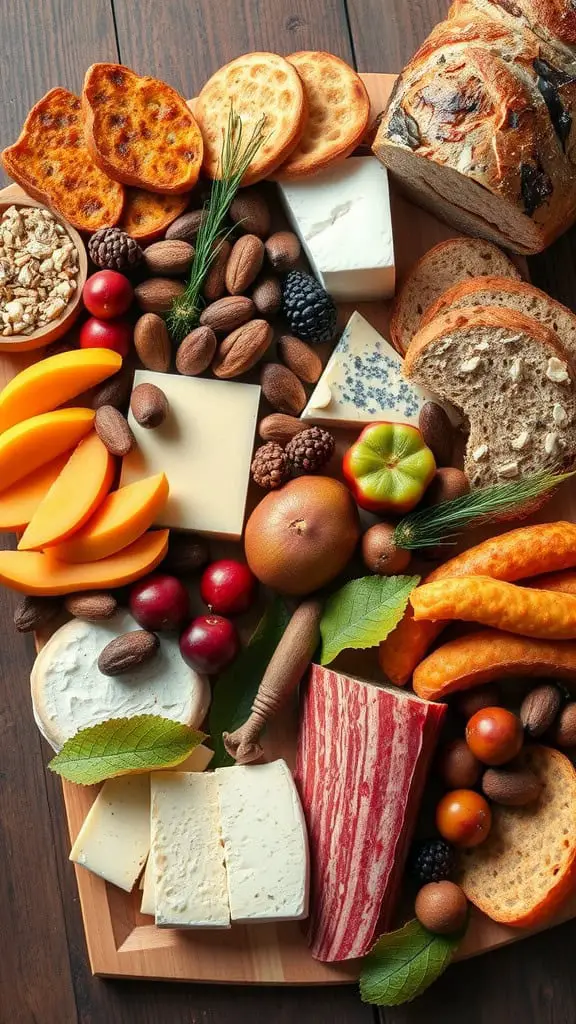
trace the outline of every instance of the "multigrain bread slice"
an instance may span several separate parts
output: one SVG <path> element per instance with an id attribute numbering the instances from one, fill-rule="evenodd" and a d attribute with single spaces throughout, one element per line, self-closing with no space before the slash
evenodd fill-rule
<path id="1" fill-rule="evenodd" d="M 493 920 L 515 927 L 532 927 L 543 924 L 557 911 L 576 886 L 576 771 L 568 758 L 557 750 L 542 746 L 531 746 L 524 749 L 518 759 L 518 765 L 536 774 L 542 786 L 542 791 L 536 803 L 523 807 L 507 807 L 496 804 L 492 807 L 492 826 L 488 838 L 480 846 L 460 851 L 457 864 L 457 880 L 470 901 Z"/>
<path id="2" fill-rule="evenodd" d="M 542 323 L 556 334 L 572 361 L 576 363 L 576 315 L 569 309 L 529 283 L 507 277 L 482 276 L 455 284 L 440 296 L 424 313 L 421 323 L 421 328 L 441 314 L 455 308 L 477 306 L 498 306 L 512 309 L 533 317 Z"/>
<path id="3" fill-rule="evenodd" d="M 496 246 L 480 239 L 464 238 L 453 238 L 441 242 L 428 251 L 411 269 L 402 284 L 394 303 L 390 325 L 390 334 L 393 345 L 403 356 L 412 338 L 421 325 L 421 320 L 428 307 L 448 288 L 459 282 L 483 275 L 500 276 L 520 279 L 520 272 L 513 262 Z"/>
<path id="4" fill-rule="evenodd" d="M 518 312 L 500 308 L 464 307 L 439 316 L 416 334 L 407 351 L 403 368 L 406 377 L 460 409 L 470 425 L 464 467 L 472 486 L 477 487 L 521 477 L 534 472 L 572 466 L 576 458 L 576 375 L 566 351 L 553 331 L 535 319 Z"/>

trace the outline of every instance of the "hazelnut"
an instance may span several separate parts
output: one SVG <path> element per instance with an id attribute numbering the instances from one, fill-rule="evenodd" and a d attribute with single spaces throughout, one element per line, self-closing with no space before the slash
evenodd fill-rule
<path id="1" fill-rule="evenodd" d="M 553 737 L 554 741 L 559 747 L 568 748 L 576 746 L 576 702 L 570 702 L 562 709 L 553 729 Z"/>
<path id="2" fill-rule="evenodd" d="M 371 572 L 381 575 L 393 575 L 404 572 L 408 567 L 411 557 L 410 552 L 395 545 L 393 538 L 395 528 L 393 524 L 387 523 L 378 523 L 367 530 L 362 539 L 362 557 L 365 565 Z"/>
<path id="3" fill-rule="evenodd" d="M 456 739 L 444 746 L 439 755 L 438 762 L 438 769 L 443 781 L 449 789 L 471 788 L 475 786 L 480 776 L 480 763 L 470 749 L 464 739 Z"/>
<path id="4" fill-rule="evenodd" d="M 502 698 L 500 688 L 495 684 L 486 684 L 486 685 L 473 688 L 458 695 L 456 702 L 456 706 L 461 715 L 467 720 L 473 716 L 476 712 L 485 708 L 497 706 L 502 704 Z"/>
<path id="5" fill-rule="evenodd" d="M 293 232 L 287 231 L 280 231 L 271 235 L 265 243 L 265 248 L 266 254 L 271 265 L 276 271 L 285 272 L 294 269 L 297 265 L 300 256 L 301 248 L 300 242 L 298 238 Z"/>
<path id="6" fill-rule="evenodd" d="M 469 492 L 471 486 L 466 476 L 461 470 L 450 467 L 446 467 L 437 470 L 435 475 L 425 493 L 424 501 L 425 505 L 435 505 L 461 497 Z"/>
<path id="7" fill-rule="evenodd" d="M 444 935 L 454 934 L 462 929 L 466 922 L 468 910 L 468 903 L 465 894 L 459 886 L 449 881 L 427 883 L 418 893 L 415 902 L 415 910 L 416 916 L 422 925 L 432 933 Z"/>

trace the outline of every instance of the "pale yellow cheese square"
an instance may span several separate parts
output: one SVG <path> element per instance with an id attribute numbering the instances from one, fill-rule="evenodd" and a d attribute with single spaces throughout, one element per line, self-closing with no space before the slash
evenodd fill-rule
<path id="1" fill-rule="evenodd" d="M 255 385 L 138 370 L 135 375 L 134 386 L 144 383 L 156 384 L 165 394 L 169 404 L 169 413 L 164 423 L 156 429 L 146 429 L 138 425 L 130 412 L 129 422 L 136 439 L 136 446 L 123 462 L 121 486 L 164 470 L 168 478 L 170 489 L 168 502 L 155 523 L 159 526 L 190 530 L 217 537 L 239 539 L 242 533 L 261 388 Z"/>

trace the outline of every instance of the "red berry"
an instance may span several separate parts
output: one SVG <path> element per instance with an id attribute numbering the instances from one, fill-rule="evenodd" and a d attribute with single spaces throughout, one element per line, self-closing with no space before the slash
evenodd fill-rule
<path id="1" fill-rule="evenodd" d="M 209 675 L 217 673 L 227 666 L 238 654 L 240 644 L 238 634 L 232 622 L 218 615 L 208 615 L 195 618 L 180 636 L 180 650 L 184 661 L 198 672 Z"/>
<path id="2" fill-rule="evenodd" d="M 107 348 L 115 351 L 123 357 L 127 355 L 129 351 L 133 333 L 133 329 L 130 323 L 124 320 L 104 320 L 91 317 L 81 326 L 79 340 L 81 348 Z"/>
<path id="3" fill-rule="evenodd" d="M 127 312 L 133 300 L 133 289 L 127 278 L 121 273 L 111 270 L 103 270 L 96 273 L 85 282 L 82 294 L 84 305 L 92 315 L 101 319 L 108 320 L 122 315 Z"/>
<path id="4" fill-rule="evenodd" d="M 507 709 L 495 706 L 478 710 L 470 719 L 466 727 L 466 741 L 473 754 L 479 761 L 492 766 L 501 765 L 513 759 L 519 752 L 523 743 L 523 728 L 519 717 Z"/>
<path id="5" fill-rule="evenodd" d="M 202 598 L 212 611 L 224 615 L 233 615 L 240 614 L 246 611 L 254 600 L 256 585 L 256 579 L 248 567 L 243 563 L 229 559 L 223 559 L 213 563 L 206 568 L 201 578 L 200 589 Z"/>
<path id="6" fill-rule="evenodd" d="M 131 613 L 140 626 L 150 631 L 178 631 L 190 614 L 188 591 L 178 579 L 170 575 L 156 574 L 140 580 L 132 586 L 129 598 L 129 605 Z"/>
<path id="7" fill-rule="evenodd" d="M 443 838 L 457 846 L 467 848 L 473 847 L 483 842 L 487 837 L 490 830 L 492 818 L 489 804 L 483 796 L 470 789 L 458 789 L 448 793 L 440 800 L 436 810 L 436 825 Z"/>

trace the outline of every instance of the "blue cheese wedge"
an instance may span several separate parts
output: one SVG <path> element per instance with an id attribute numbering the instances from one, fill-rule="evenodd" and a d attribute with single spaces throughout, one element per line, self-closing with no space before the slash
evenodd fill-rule
<path id="1" fill-rule="evenodd" d="M 151 779 L 151 857 L 154 885 L 155 923 L 161 927 L 188 928 L 226 928 L 231 925 L 223 847 L 221 840 L 217 781 L 214 773 L 153 772 Z"/>
<path id="2" fill-rule="evenodd" d="M 146 773 L 122 776 L 108 780 L 103 785 L 82 826 L 70 853 L 70 860 L 88 869 L 102 878 L 128 892 L 132 890 L 138 879 L 147 858 L 150 846 L 150 775 Z"/>
<path id="3" fill-rule="evenodd" d="M 420 411 L 424 403 L 434 399 L 431 394 L 404 379 L 402 375 L 402 359 L 392 347 L 367 321 L 360 313 L 354 312 L 328 362 L 321 377 L 302 414 L 302 418 L 316 424 L 331 426 L 359 426 L 377 421 L 405 423 L 417 426 Z"/>
<path id="4" fill-rule="evenodd" d="M 231 920 L 235 922 L 263 922 L 304 919 L 308 913 L 309 864 L 306 826 L 298 795 L 290 770 L 282 759 L 268 764 L 220 768 L 214 773 L 217 781 Z"/>
<path id="5" fill-rule="evenodd" d="M 289 219 L 303 246 L 314 274 L 336 301 L 362 301 L 389 298 L 394 294 L 395 282 L 394 248 L 387 171 L 375 157 L 351 157 L 337 163 L 312 177 L 279 182 L 280 194 Z"/>

